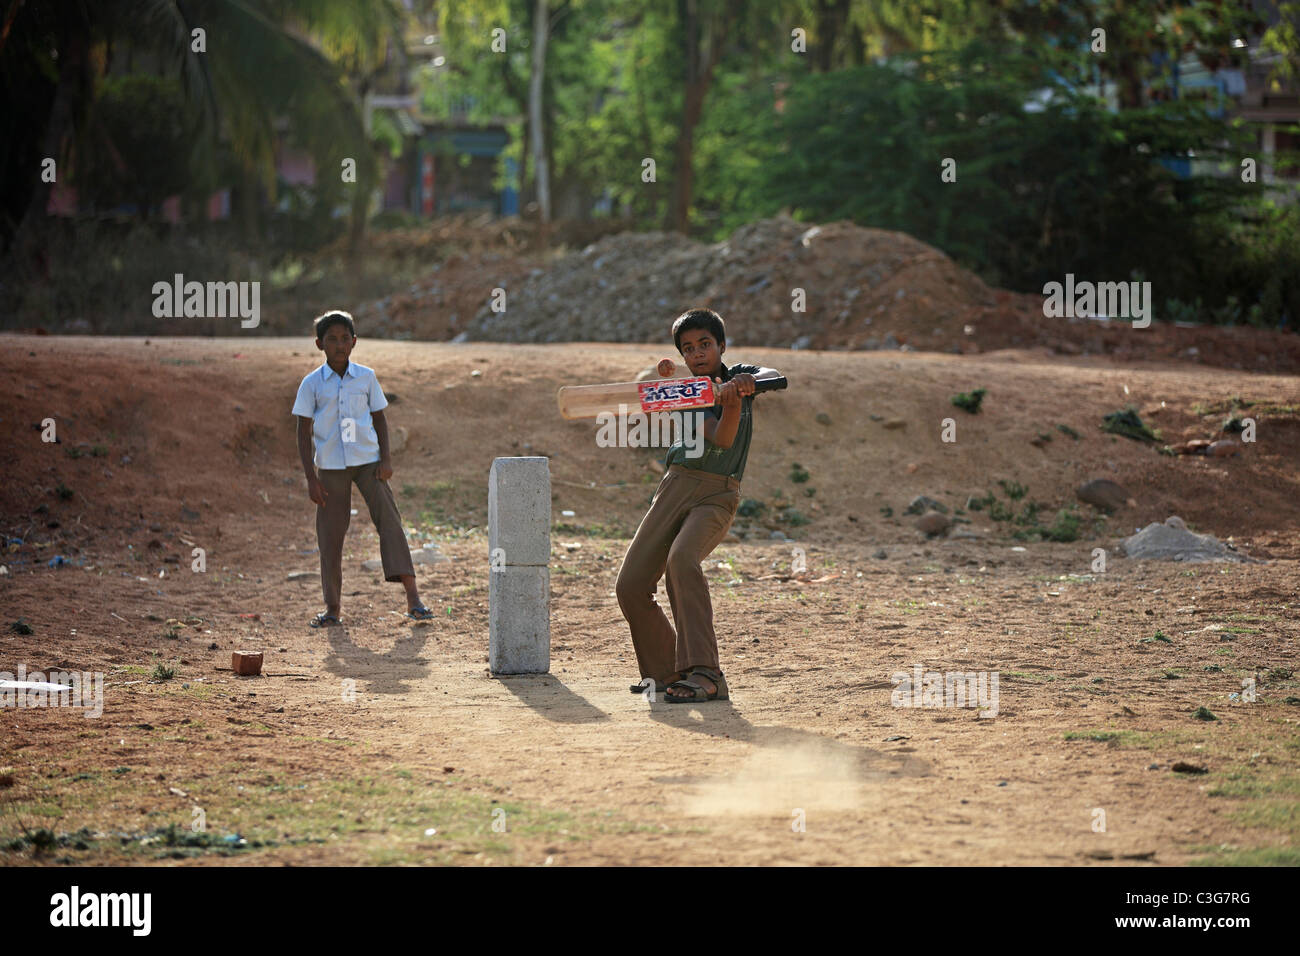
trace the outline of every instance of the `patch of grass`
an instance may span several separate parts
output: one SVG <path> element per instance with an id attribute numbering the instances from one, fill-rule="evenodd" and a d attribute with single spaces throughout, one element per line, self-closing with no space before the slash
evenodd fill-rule
<path id="1" fill-rule="evenodd" d="M 795 461 L 791 466 L 790 476 L 790 480 L 795 483 L 806 483 L 810 478 L 810 473 Z"/>
<path id="2" fill-rule="evenodd" d="M 808 524 L 810 520 L 800 512 L 791 506 L 786 506 L 779 512 L 778 519 L 783 522 L 790 525 L 796 527 Z"/>
<path id="3" fill-rule="evenodd" d="M 767 510 L 767 505 L 757 499 L 749 498 L 745 498 L 740 503 L 737 509 L 737 515 L 741 517 L 750 518 L 758 517 Z"/>
<path id="4" fill-rule="evenodd" d="M 1195 719 L 1205 721 L 1215 721 L 1219 719 L 1204 706 L 1200 706 L 1193 712 L 1192 717 Z"/>
<path id="5" fill-rule="evenodd" d="M 10 630 L 21 635 L 30 635 L 34 633 L 33 628 L 27 623 L 25 618 L 20 617 L 19 619 L 11 623 Z"/>
<path id="6" fill-rule="evenodd" d="M 1079 433 L 1069 426 L 1064 424 L 1057 424 L 1056 426 L 1057 430 L 1073 439 L 1077 441 L 1080 437 Z"/>
<path id="7" fill-rule="evenodd" d="M 1153 643 L 1157 642 L 1172 643 L 1171 639 L 1166 636 L 1161 630 L 1157 630 L 1153 635 L 1140 639 L 1138 643 Z"/>
<path id="8" fill-rule="evenodd" d="M 1192 866 L 1235 866 L 1242 867 L 1279 866 L 1296 867 L 1300 866 L 1300 847 L 1295 848 L 1287 847 L 1280 848 L 1274 847 L 1244 848 L 1232 847 L 1212 847 L 1199 850 L 1210 854 L 1190 861 Z"/>
<path id="9" fill-rule="evenodd" d="M 58 497 L 62 500 L 69 500 L 74 496 L 75 492 L 60 481 L 55 490 Z"/>
<path id="10" fill-rule="evenodd" d="M 983 397 L 988 393 L 985 388 L 980 387 L 968 392 L 957 393 L 951 397 L 951 404 L 969 413 L 974 414 L 979 413 Z"/>
<path id="11" fill-rule="evenodd" d="M 172 667 L 167 666 L 158 661 L 150 675 L 150 680 L 158 682 L 165 682 L 173 679 L 176 675 L 176 670 Z"/>
<path id="12" fill-rule="evenodd" d="M 1042 537 L 1046 540 L 1060 542 L 1076 541 L 1079 537 L 1079 516 L 1071 509 L 1060 509 L 1053 524 L 1042 530 Z"/>
<path id="13" fill-rule="evenodd" d="M 1081 732 L 1071 731 L 1064 734 L 1064 740 L 1086 740 L 1098 742 L 1106 742 L 1118 740 L 1123 737 L 1123 732 L 1112 732 L 1108 731 L 1092 732 Z"/>
<path id="14" fill-rule="evenodd" d="M 1142 422 L 1135 406 L 1130 405 L 1122 409 L 1105 415 L 1101 427 L 1102 431 L 1136 440 L 1146 442 L 1154 442 L 1158 439 L 1158 435 Z"/>
<path id="15" fill-rule="evenodd" d="M 998 483 L 1009 500 L 1016 501 L 1024 498 L 1027 493 L 1028 488 L 1015 481 L 999 480 Z"/>

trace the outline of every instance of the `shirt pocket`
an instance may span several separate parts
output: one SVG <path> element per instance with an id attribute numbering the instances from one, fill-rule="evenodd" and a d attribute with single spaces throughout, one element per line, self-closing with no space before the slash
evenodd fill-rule
<path id="1" fill-rule="evenodd" d="M 367 391 L 342 391 L 339 398 L 341 418 L 351 418 L 359 424 L 368 417 L 369 409 L 369 399 Z"/>

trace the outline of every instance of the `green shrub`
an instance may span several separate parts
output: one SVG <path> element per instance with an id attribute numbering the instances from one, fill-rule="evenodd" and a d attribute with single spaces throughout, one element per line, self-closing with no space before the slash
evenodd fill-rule
<path id="1" fill-rule="evenodd" d="M 1104 416 L 1101 429 L 1106 432 L 1145 442 L 1153 442 L 1157 440 L 1157 436 L 1141 419 L 1135 406 L 1130 405 L 1121 410 L 1110 413 Z"/>
<path id="2" fill-rule="evenodd" d="M 959 393 L 951 397 L 951 404 L 972 414 L 979 413 L 982 400 L 987 390 L 983 388 L 978 388 L 968 392 Z"/>

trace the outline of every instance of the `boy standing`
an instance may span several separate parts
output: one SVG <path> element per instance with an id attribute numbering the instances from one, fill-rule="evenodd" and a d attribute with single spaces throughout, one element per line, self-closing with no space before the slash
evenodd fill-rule
<path id="1" fill-rule="evenodd" d="M 672 446 L 666 458 L 667 470 L 626 554 L 616 587 L 620 607 L 629 625 L 643 683 L 630 688 L 634 693 L 643 691 L 646 678 L 672 702 L 729 700 L 729 691 L 719 663 L 710 596 L 700 562 L 726 537 L 740 500 L 739 488 L 752 434 L 751 410 L 757 375 L 776 375 L 774 371 L 751 365 L 724 366 L 720 358 L 726 347 L 725 325 L 716 311 L 695 308 L 679 316 L 671 326 L 675 344 L 693 376 L 709 376 L 717 385 L 720 413 L 716 407 L 703 412 L 704 455 L 690 460 L 684 442 Z M 669 623 L 654 597 L 659 578 L 664 577 L 675 626 Z"/>
<path id="2" fill-rule="evenodd" d="M 316 524 L 325 610 L 309 623 L 316 628 L 341 623 L 339 616 L 342 579 L 342 550 L 351 515 L 351 487 L 354 481 L 362 493 L 381 542 L 381 556 L 385 580 L 404 584 L 410 617 L 424 621 L 434 616 L 419 600 L 413 565 L 393 495 L 387 481 L 392 475 L 387 426 L 383 411 L 388 404 L 372 369 L 348 361 L 357 340 L 352 316 L 343 311 L 330 311 L 315 319 L 316 347 L 326 354 L 326 363 L 303 378 L 292 411 L 298 418 L 298 446 L 311 500 L 317 505 Z"/>

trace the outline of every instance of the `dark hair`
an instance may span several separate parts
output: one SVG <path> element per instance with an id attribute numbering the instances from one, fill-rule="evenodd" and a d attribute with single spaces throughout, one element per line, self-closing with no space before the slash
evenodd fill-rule
<path id="1" fill-rule="evenodd" d="M 725 345 L 726 339 L 725 325 L 721 317 L 713 310 L 701 308 L 694 308 L 683 313 L 673 322 L 672 331 L 675 345 L 680 354 L 681 350 L 680 338 L 683 333 L 692 330 L 702 330 L 708 332 L 720 346 Z"/>
<path id="2" fill-rule="evenodd" d="M 345 311 L 334 310 L 325 313 L 314 320 L 315 337 L 318 341 L 323 340 L 324 336 L 329 328 L 334 325 L 343 324 L 354 338 L 356 335 L 353 317 Z"/>

